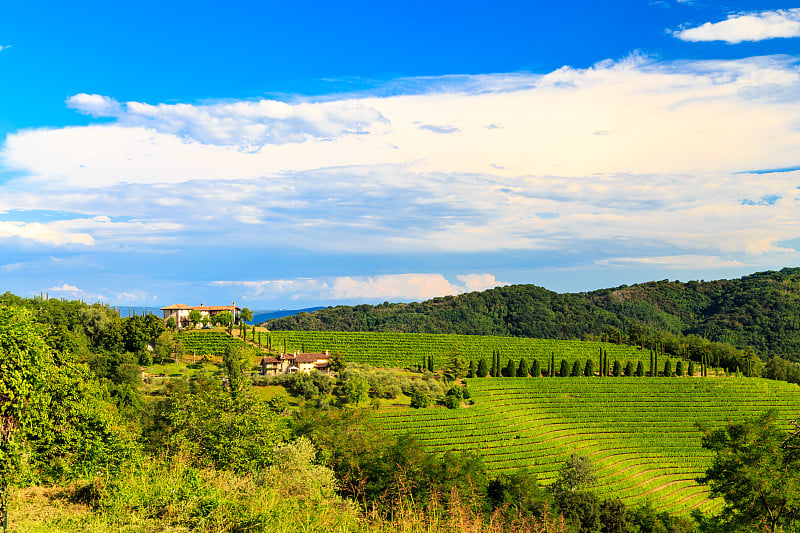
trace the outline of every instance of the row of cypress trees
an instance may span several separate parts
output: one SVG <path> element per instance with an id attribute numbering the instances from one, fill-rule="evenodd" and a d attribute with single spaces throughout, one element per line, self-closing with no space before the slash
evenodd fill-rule
<path id="1" fill-rule="evenodd" d="M 587 359 L 585 363 L 575 359 L 571 367 L 566 359 L 562 359 L 558 372 L 554 372 L 555 362 L 552 355 L 548 368 L 542 368 L 538 359 L 534 359 L 531 365 L 523 356 L 517 365 L 512 357 L 507 361 L 506 365 L 502 365 L 499 351 L 495 351 L 492 355 L 491 368 L 483 357 L 476 367 L 471 361 L 469 377 L 542 377 L 568 377 L 590 377 L 595 376 L 594 359 Z M 653 376 L 657 358 L 651 355 L 651 363 L 650 370 L 646 372 L 642 360 L 637 361 L 635 368 L 633 362 L 627 361 L 624 367 L 620 361 L 615 359 L 612 365 L 604 353 L 600 361 L 600 369 L 599 376 L 635 376 L 639 377 Z M 666 377 L 675 376 L 682 377 L 685 372 L 683 361 L 678 361 L 673 372 L 672 361 L 668 360 L 664 364 L 663 373 L 656 373 Z M 688 375 L 692 377 L 695 373 L 695 363 L 691 360 L 688 365 Z M 706 376 L 706 365 L 701 366 L 701 375 Z"/>

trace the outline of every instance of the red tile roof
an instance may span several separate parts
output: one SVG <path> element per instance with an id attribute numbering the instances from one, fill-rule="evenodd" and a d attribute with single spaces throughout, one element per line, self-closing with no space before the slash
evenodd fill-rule
<path id="1" fill-rule="evenodd" d="M 314 363 L 320 360 L 326 360 L 330 359 L 330 355 L 323 353 L 299 353 L 295 355 L 293 354 L 288 354 L 284 357 L 287 359 L 294 360 L 298 363 Z"/>

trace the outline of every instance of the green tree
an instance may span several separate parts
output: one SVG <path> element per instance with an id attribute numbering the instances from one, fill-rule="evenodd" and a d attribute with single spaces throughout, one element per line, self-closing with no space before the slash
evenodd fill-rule
<path id="1" fill-rule="evenodd" d="M 680 359 L 676 364 L 675 375 L 681 378 L 684 374 L 683 362 Z"/>
<path id="2" fill-rule="evenodd" d="M 570 377 L 578 377 L 580 376 L 582 371 L 580 362 L 581 361 L 577 360 L 573 363 L 572 369 L 570 373 Z"/>
<path id="3" fill-rule="evenodd" d="M 470 359 L 468 372 L 467 375 L 468 378 L 475 378 L 476 376 L 476 366 L 474 362 L 474 360 Z"/>
<path id="4" fill-rule="evenodd" d="M 249 322 L 253 321 L 253 313 L 250 309 L 245 307 L 245 308 L 241 309 L 240 313 L 239 314 L 240 321 Z"/>
<path id="5" fill-rule="evenodd" d="M 694 361 L 690 361 L 688 367 L 688 375 L 689 377 L 693 377 L 695 373 L 695 366 Z"/>
<path id="6" fill-rule="evenodd" d="M 633 364 L 631 361 L 627 361 L 624 372 L 625 377 L 632 377 L 634 374 L 634 369 Z"/>
<path id="7" fill-rule="evenodd" d="M 536 377 L 541 377 L 542 374 L 540 364 L 538 359 L 534 359 L 531 368 L 530 372 L 531 376 Z"/>
<path id="8" fill-rule="evenodd" d="M 245 386 L 245 378 L 243 374 L 244 370 L 248 367 L 249 359 L 246 348 L 241 345 L 227 344 L 223 357 L 223 362 L 229 382 L 230 392 L 233 397 L 237 397 L 241 393 Z"/>
<path id="9" fill-rule="evenodd" d="M 584 373 L 583 373 L 585 377 L 593 377 L 594 375 L 593 361 L 590 357 L 586 363 L 584 370 Z"/>
<path id="10" fill-rule="evenodd" d="M 615 377 L 620 377 L 622 371 L 622 367 L 621 363 L 617 360 L 615 359 L 613 364 L 613 368 L 612 375 Z"/>
<path id="11" fill-rule="evenodd" d="M 513 358 L 509 358 L 506 367 L 501 371 L 502 376 L 507 377 L 515 377 L 517 368 L 514 362 Z"/>
<path id="12" fill-rule="evenodd" d="M 520 360 L 519 365 L 516 372 L 516 377 L 529 377 L 530 373 L 530 367 L 526 359 L 523 356 Z"/>
<path id="13" fill-rule="evenodd" d="M 588 457 L 572 454 L 564 464 L 559 472 L 559 476 L 555 484 L 557 490 L 569 491 L 572 492 L 589 488 L 598 482 L 598 478 L 593 465 Z"/>
<path id="14" fill-rule="evenodd" d="M 672 375 L 672 367 L 671 362 L 668 358 L 665 362 L 664 371 L 664 376 L 667 377 L 671 377 Z"/>
<path id="15" fill-rule="evenodd" d="M 567 359 L 562 359 L 561 362 L 559 375 L 561 376 L 559 377 L 567 377 L 569 374 L 568 364 L 566 360 Z"/>
<path id="16" fill-rule="evenodd" d="M 343 387 L 345 402 L 355 405 L 367 400 L 369 397 L 369 391 L 370 389 L 369 382 L 360 375 L 356 374 L 353 374 L 346 377 Z"/>
<path id="17" fill-rule="evenodd" d="M 188 319 L 192 326 L 195 326 L 200 323 L 203 319 L 202 313 L 199 310 L 193 309 L 189 311 Z"/>
<path id="18" fill-rule="evenodd" d="M 429 406 L 431 402 L 431 398 L 427 392 L 418 388 L 416 388 L 411 390 L 409 395 L 411 400 L 411 408 L 425 408 Z"/>
<path id="19" fill-rule="evenodd" d="M 488 375 L 488 371 L 487 364 L 485 358 L 481 358 L 478 364 L 477 373 L 476 371 L 477 377 L 485 377 Z"/>
<path id="20" fill-rule="evenodd" d="M 711 496 L 723 498 L 726 506 L 722 515 L 730 531 L 746 528 L 754 528 L 775 532 L 791 529 L 800 522 L 800 422 L 795 421 L 795 431 L 788 434 L 780 428 L 775 410 L 770 410 L 759 418 L 750 419 L 740 423 L 729 423 L 727 427 L 713 431 L 705 430 L 702 442 L 703 447 L 715 453 L 712 465 L 698 481 L 709 485 Z"/>
<path id="21" fill-rule="evenodd" d="M 644 366 L 641 360 L 639 360 L 637 364 L 636 371 L 635 375 L 638 377 L 642 377 L 645 375 Z"/>
<path id="22" fill-rule="evenodd" d="M 223 311 L 213 316 L 214 323 L 227 327 L 231 326 L 233 322 L 233 314 L 229 311 Z"/>

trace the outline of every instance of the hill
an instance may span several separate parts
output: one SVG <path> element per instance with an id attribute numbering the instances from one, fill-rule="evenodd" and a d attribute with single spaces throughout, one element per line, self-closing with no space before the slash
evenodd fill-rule
<path id="1" fill-rule="evenodd" d="M 648 346 L 665 346 L 669 353 L 678 354 L 697 339 L 729 344 L 740 349 L 751 347 L 766 357 L 775 355 L 800 362 L 800 268 L 787 268 L 778 272 L 768 271 L 730 280 L 680 282 L 665 280 L 579 293 L 558 293 L 533 285 L 514 285 L 421 302 L 329 307 L 312 313 L 305 313 L 266 322 L 266 328 L 277 330 L 367 331 L 492 335 L 560 339 L 604 339 Z"/>
<path id="2" fill-rule="evenodd" d="M 780 418 L 788 423 L 800 409 L 800 388 L 785 383 L 754 378 L 555 378 L 480 378 L 466 380 L 474 405 L 467 408 L 387 409 L 376 411 L 373 416 L 389 433 L 402 434 L 408 432 L 420 438 L 429 451 L 459 450 L 479 452 L 490 471 L 500 473 L 522 468 L 533 470 L 544 483 L 553 481 L 566 458 L 573 454 L 588 457 L 597 469 L 599 480 L 595 490 L 604 497 L 618 497 L 628 504 L 650 503 L 657 509 L 683 515 L 696 508 L 706 511 L 716 511 L 721 503 L 707 499 L 707 489 L 695 481 L 711 463 L 712 454 L 701 448 L 701 434 L 695 424 L 722 425 L 758 415 L 771 408 L 778 409 Z"/>

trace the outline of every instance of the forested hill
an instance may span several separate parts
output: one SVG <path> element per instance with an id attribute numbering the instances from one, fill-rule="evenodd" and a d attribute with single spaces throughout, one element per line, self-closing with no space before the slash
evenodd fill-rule
<path id="1" fill-rule="evenodd" d="M 730 280 L 677 282 L 666 280 L 580 293 L 559 294 L 534 285 L 515 285 L 417 303 L 344 306 L 333 307 L 266 322 L 267 327 L 276 330 L 381 331 L 478 334 L 562 339 L 601 338 L 636 343 L 662 342 L 671 336 L 698 336 L 710 341 L 728 343 L 743 349 L 750 346 L 763 355 L 777 355 L 800 362 L 800 268 L 787 268 L 778 272 L 768 271 Z"/>

